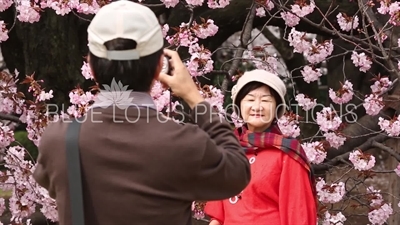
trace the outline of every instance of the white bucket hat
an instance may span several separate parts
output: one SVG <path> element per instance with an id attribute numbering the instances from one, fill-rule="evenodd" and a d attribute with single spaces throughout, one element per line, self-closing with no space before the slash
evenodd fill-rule
<path id="1" fill-rule="evenodd" d="M 88 46 L 91 53 L 100 58 L 106 58 L 110 60 L 136 60 L 141 57 L 149 55 L 159 50 L 163 47 L 164 43 L 161 26 L 155 14 L 147 7 L 138 3 L 133 2 L 126 0 L 120 0 L 108 4 L 102 7 L 93 18 L 88 28 Z M 134 40 L 137 44 L 136 49 L 126 50 L 115 50 L 111 51 L 107 50 L 103 43 L 117 38 L 122 38 Z"/>
<path id="2" fill-rule="evenodd" d="M 236 85 L 234 85 L 231 91 L 231 97 L 234 103 L 235 103 L 237 95 L 243 87 L 247 84 L 251 82 L 259 82 L 264 84 L 268 86 L 277 92 L 281 99 L 282 105 L 277 106 L 279 110 L 277 114 L 278 120 L 285 113 L 286 109 L 286 104 L 284 96 L 286 95 L 286 85 L 277 75 L 264 70 L 258 69 L 254 70 L 245 72 L 238 80 Z M 235 106 L 234 109 L 235 113 L 238 114 L 235 110 Z"/>

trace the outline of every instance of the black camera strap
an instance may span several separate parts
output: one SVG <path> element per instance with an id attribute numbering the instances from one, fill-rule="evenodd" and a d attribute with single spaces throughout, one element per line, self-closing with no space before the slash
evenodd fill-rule
<path id="1" fill-rule="evenodd" d="M 83 199 L 82 188 L 81 167 L 79 145 L 79 136 L 80 132 L 81 124 L 77 119 L 72 119 L 72 123 L 68 127 L 66 135 L 66 154 L 67 166 L 68 180 L 70 199 L 70 205 L 72 221 L 72 225 L 85 225 L 84 214 Z"/>

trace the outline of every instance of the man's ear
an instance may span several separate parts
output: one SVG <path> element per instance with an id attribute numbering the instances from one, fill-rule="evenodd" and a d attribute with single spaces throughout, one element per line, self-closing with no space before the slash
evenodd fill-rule
<path id="1" fill-rule="evenodd" d="M 155 73 L 156 73 L 154 77 L 155 80 L 158 80 L 160 72 L 161 72 L 163 65 L 163 59 L 164 55 L 162 54 L 159 59 L 159 63 L 158 61 L 157 67 Z"/>
<path id="2" fill-rule="evenodd" d="M 90 54 L 86 54 L 88 55 L 85 57 L 87 63 L 88 63 L 90 71 L 92 75 L 95 82 L 97 83 L 96 80 L 96 76 L 92 68 L 90 61 Z"/>

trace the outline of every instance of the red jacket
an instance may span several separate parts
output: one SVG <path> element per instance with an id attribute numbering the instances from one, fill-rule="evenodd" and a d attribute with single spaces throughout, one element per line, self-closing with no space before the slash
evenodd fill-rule
<path id="1" fill-rule="evenodd" d="M 253 161 L 252 156 L 255 160 L 251 165 L 251 173 L 252 177 L 250 183 L 243 191 L 239 197 L 235 197 L 221 201 L 211 201 L 206 203 L 205 212 L 213 219 L 218 220 L 221 224 L 228 225 L 241 225 L 245 224 L 252 225 L 264 224 L 273 225 L 317 225 L 317 211 L 309 179 L 308 174 L 304 167 L 281 150 L 272 147 L 259 152 L 256 157 L 252 154 L 247 154 L 249 161 Z"/>

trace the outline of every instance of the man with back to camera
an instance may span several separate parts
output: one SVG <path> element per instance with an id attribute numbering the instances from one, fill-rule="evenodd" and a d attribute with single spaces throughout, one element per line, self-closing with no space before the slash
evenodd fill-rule
<path id="1" fill-rule="evenodd" d="M 130 102 L 122 104 L 147 107 L 116 107 L 101 100 L 114 94 L 102 89 L 92 108 L 86 113 L 90 116 L 82 122 L 79 137 L 85 223 L 89 225 L 160 224 L 172 224 L 176 225 L 191 224 L 191 203 L 196 200 L 209 200 L 224 199 L 240 193 L 250 181 L 250 169 L 248 161 L 229 124 L 222 120 L 202 97 L 177 52 L 163 48 L 163 38 L 161 28 L 155 15 L 150 9 L 137 3 L 121 0 L 109 4 L 101 8 L 88 27 L 89 52 L 88 61 L 95 79 L 99 86 L 110 85 L 114 80 L 128 86 Z M 66 160 L 65 135 L 70 122 L 59 120 L 49 124 L 40 140 L 38 161 L 34 176 L 35 180 L 49 191 L 50 196 L 56 200 L 60 225 L 72 225 L 69 197 L 68 176 Z M 157 79 L 168 86 L 190 106 L 192 119 L 198 124 L 179 125 L 171 120 L 161 121 L 150 94 L 151 87 Z M 172 70 L 170 75 L 160 73 L 164 54 L 169 57 Z M 135 122 L 127 122 L 128 117 L 132 121 L 138 118 Z"/>

